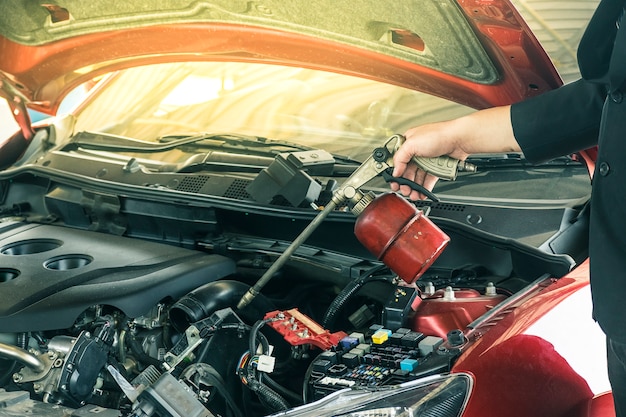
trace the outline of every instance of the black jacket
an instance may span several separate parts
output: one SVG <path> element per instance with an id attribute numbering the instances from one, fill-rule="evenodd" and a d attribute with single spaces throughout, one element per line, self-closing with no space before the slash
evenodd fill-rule
<path id="1" fill-rule="evenodd" d="M 598 157 L 592 183 L 590 234 L 590 265 L 592 296 L 594 304 L 594 317 L 608 336 L 626 344 L 626 96 L 626 16 L 620 24 L 624 8 L 624 0 L 602 0 L 588 25 L 578 49 L 578 62 L 583 79 L 537 97 L 513 105 L 511 109 L 511 119 L 515 136 L 528 160 L 537 162 L 598 145 Z"/>

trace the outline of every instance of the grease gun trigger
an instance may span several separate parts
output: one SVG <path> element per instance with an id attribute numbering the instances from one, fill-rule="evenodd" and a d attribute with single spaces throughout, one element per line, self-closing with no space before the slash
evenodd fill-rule
<path id="1" fill-rule="evenodd" d="M 395 134 L 389 138 L 382 147 L 375 148 L 371 156 L 367 158 L 333 194 L 332 200 L 335 204 L 339 205 L 347 200 L 352 199 L 360 193 L 359 189 L 368 182 L 382 173 L 393 167 L 393 155 L 403 141 L 403 136 Z"/>

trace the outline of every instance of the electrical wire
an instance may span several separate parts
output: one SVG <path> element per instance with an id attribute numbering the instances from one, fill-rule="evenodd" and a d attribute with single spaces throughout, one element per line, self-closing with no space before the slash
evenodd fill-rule
<path id="1" fill-rule="evenodd" d="M 195 386 L 199 391 L 201 382 L 194 378 L 194 375 L 204 380 L 206 385 L 213 386 L 222 397 L 236 417 L 244 417 L 243 413 L 226 387 L 226 383 L 222 377 L 215 368 L 208 364 L 204 363 L 196 363 L 186 368 L 181 374 L 180 378 Z"/>

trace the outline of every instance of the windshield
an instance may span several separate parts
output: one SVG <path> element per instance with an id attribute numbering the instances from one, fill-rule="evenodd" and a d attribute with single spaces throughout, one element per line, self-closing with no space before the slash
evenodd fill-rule
<path id="1" fill-rule="evenodd" d="M 190 62 L 155 65 L 135 68 L 116 74 L 90 105 L 79 113 L 76 131 L 94 131 L 135 138 L 147 141 L 158 141 L 162 136 L 205 133 L 231 133 L 259 136 L 277 140 L 285 140 L 343 155 L 362 161 L 391 134 L 403 132 L 415 124 L 468 113 L 470 109 L 442 99 L 391 85 L 360 78 L 313 70 L 275 65 L 228 62 Z"/>
<path id="2" fill-rule="evenodd" d="M 392 134 L 401 133 L 416 125 L 458 117 L 475 110 L 438 97 L 371 80 L 317 70 L 275 65 L 234 62 L 187 62 L 149 65 L 130 69 L 113 74 L 97 87 L 85 106 L 79 107 L 75 132 L 95 132 L 137 139 L 141 141 L 167 143 L 186 136 L 230 134 L 225 151 L 236 152 L 237 137 L 258 137 L 293 144 L 293 150 L 312 148 L 324 150 L 337 157 L 362 162 Z M 498 198 L 572 199 L 588 195 L 589 180 L 585 167 L 569 158 L 535 169 L 524 162 L 522 158 L 508 156 L 505 164 L 492 163 L 495 158 L 488 158 L 477 174 L 464 174 L 453 184 L 441 182 L 435 190 L 452 195 Z M 160 152 L 141 153 L 121 152 L 140 159 L 180 164 L 201 151 L 196 148 L 182 147 Z M 251 147 L 242 145 L 240 153 L 248 152 Z M 289 151 L 283 146 L 274 153 Z M 568 182 L 568 187 L 561 186 L 561 182 Z M 532 180 L 517 183 L 521 179 Z"/>

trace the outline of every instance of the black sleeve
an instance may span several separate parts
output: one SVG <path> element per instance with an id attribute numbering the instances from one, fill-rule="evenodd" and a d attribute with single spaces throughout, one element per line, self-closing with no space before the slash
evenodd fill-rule
<path id="1" fill-rule="evenodd" d="M 536 163 L 591 147 L 597 144 L 600 122 L 604 100 L 606 96 L 606 88 L 601 84 L 590 83 L 582 79 L 551 91 L 515 104 L 511 105 L 511 120 L 515 137 L 526 157 L 530 161 Z"/>

